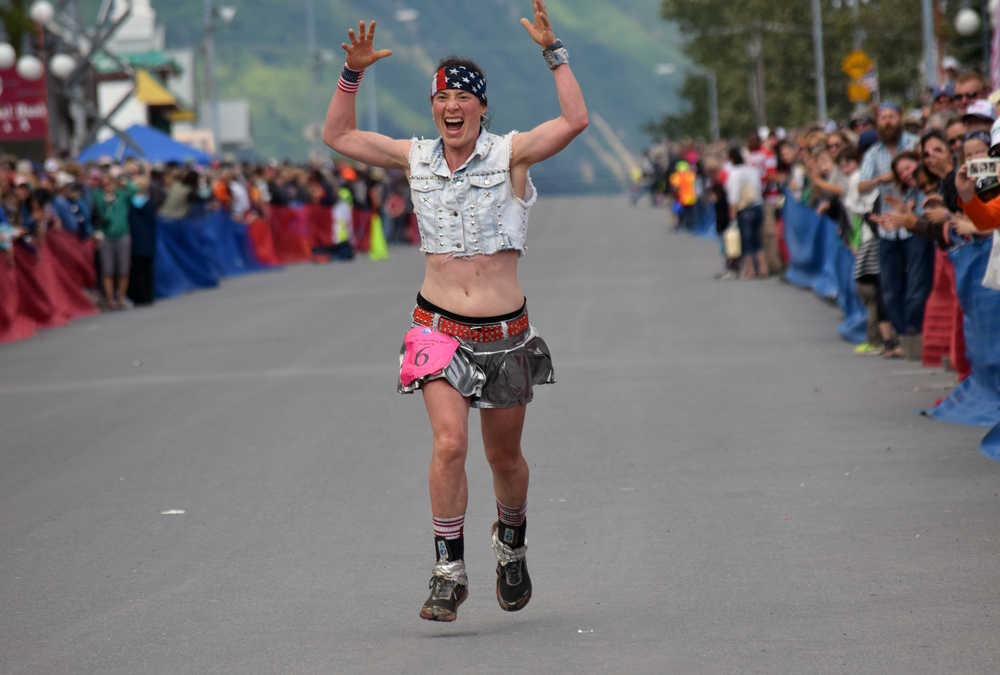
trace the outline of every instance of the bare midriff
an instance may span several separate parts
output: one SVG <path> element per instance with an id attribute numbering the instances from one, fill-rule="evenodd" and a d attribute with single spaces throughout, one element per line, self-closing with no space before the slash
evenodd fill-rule
<path id="1" fill-rule="evenodd" d="M 420 292 L 428 301 L 450 312 L 471 317 L 487 317 L 505 314 L 519 310 L 524 302 L 524 295 L 517 278 L 518 252 L 511 250 L 488 255 L 479 255 L 468 257 L 455 257 L 448 254 L 426 254 L 425 276 Z"/>

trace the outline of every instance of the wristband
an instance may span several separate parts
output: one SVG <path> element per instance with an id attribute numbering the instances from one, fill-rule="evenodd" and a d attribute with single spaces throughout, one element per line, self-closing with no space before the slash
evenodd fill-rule
<path id="1" fill-rule="evenodd" d="M 564 64 L 568 64 L 568 52 L 561 41 L 557 39 L 553 44 L 543 50 L 542 54 L 548 67 L 553 70 L 559 66 Z"/>
<path id="2" fill-rule="evenodd" d="M 363 76 L 364 70 L 354 70 L 348 67 L 345 62 L 338 84 L 338 89 L 350 94 L 355 94 L 358 90 Z"/>

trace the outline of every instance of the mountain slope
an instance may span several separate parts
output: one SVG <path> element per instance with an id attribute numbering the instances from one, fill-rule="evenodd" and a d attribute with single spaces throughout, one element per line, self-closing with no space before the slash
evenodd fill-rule
<path id="1" fill-rule="evenodd" d="M 366 77 L 358 97 L 358 124 L 367 126 L 370 98 L 375 91 L 379 131 L 397 136 L 436 136 L 429 112 L 429 85 L 437 60 L 451 53 L 476 60 L 487 73 L 492 130 L 527 129 L 559 113 L 554 86 L 536 46 L 517 21 L 522 15 L 530 18 L 531 4 L 528 0 L 414 0 L 409 5 L 395 0 L 314 0 L 317 47 L 332 51 L 333 61 L 323 65 L 315 87 L 308 64 L 305 0 L 280 3 L 269 0 L 227 0 L 239 8 L 235 24 L 217 29 L 217 85 L 222 96 L 250 99 L 258 151 L 265 156 L 304 159 L 311 145 L 302 137 L 305 124 L 321 120 L 339 75 L 347 29 L 365 18 L 378 20 L 376 46 L 394 49 L 393 56 L 379 63 Z M 680 79 L 655 76 L 656 63 L 681 63 L 680 45 L 672 28 L 658 17 L 660 0 L 625 0 L 614 5 L 600 0 L 551 0 L 546 4 L 558 36 L 565 42 L 593 118 L 607 121 L 593 126 L 563 154 L 532 170 L 539 187 L 572 191 L 613 186 L 617 181 L 607 159 L 620 155 L 613 134 L 635 153 L 648 142 L 640 130 L 641 123 L 676 109 Z M 160 22 L 166 25 L 168 45 L 174 47 L 200 43 L 203 5 L 197 0 L 152 1 Z M 396 11 L 408 7 L 418 11 L 416 21 L 399 22 Z"/>

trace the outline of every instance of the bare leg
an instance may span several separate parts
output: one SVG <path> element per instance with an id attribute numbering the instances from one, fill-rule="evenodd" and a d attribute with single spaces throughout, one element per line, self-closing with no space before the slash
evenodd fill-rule
<path id="1" fill-rule="evenodd" d="M 758 267 L 758 276 L 765 277 L 769 276 L 769 271 L 768 267 L 766 254 L 763 249 L 755 254 L 757 259 Z"/>
<path id="2" fill-rule="evenodd" d="M 439 517 L 454 517 L 464 515 L 467 503 L 468 491 L 465 464 L 468 442 L 468 422 L 469 402 L 445 380 L 435 380 L 425 384 L 422 389 L 433 432 L 433 450 L 429 473 L 429 487 L 432 515 Z"/>
<path id="3" fill-rule="evenodd" d="M 102 279 L 105 296 L 105 300 L 108 306 L 113 306 L 115 298 L 114 289 L 114 280 L 112 276 L 104 276 Z"/>
<path id="4" fill-rule="evenodd" d="M 129 280 L 129 276 L 119 276 L 117 279 L 117 300 L 120 305 L 125 299 L 128 288 Z"/>
<path id="5" fill-rule="evenodd" d="M 529 467 L 522 454 L 520 442 L 526 410 L 525 405 L 511 408 L 481 410 L 481 425 L 486 458 L 492 469 L 495 495 L 498 500 L 506 506 L 517 507 L 524 505 L 526 501 L 529 482 Z"/>

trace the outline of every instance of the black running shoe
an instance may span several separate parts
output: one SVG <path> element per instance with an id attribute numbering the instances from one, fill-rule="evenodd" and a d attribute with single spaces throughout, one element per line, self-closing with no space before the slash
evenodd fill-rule
<path id="1" fill-rule="evenodd" d="M 518 611 L 528 603 L 531 597 L 532 587 L 525 560 L 526 546 L 523 540 L 523 528 L 510 528 L 495 521 L 492 527 L 492 547 L 498 560 L 496 593 L 499 605 L 504 611 Z M 512 537 L 508 533 L 519 529 L 518 536 Z M 508 540 L 516 546 L 505 543 L 504 539 Z"/>
<path id="2" fill-rule="evenodd" d="M 422 607 L 420 613 L 420 617 L 427 620 L 450 622 L 455 620 L 457 616 L 457 607 L 468 597 L 468 589 L 466 584 L 462 584 L 453 579 L 442 576 L 434 575 L 429 582 L 430 592 L 429 596 Z"/>

